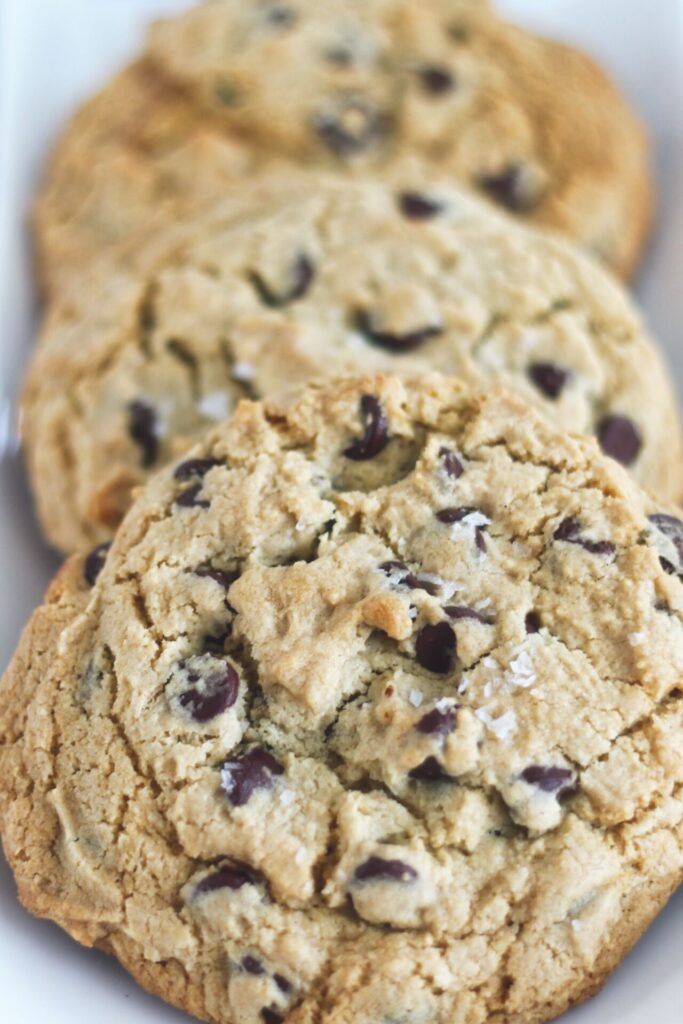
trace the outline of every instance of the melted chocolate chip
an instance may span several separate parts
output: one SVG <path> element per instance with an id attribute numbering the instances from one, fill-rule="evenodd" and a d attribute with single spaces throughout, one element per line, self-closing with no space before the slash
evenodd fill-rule
<path id="1" fill-rule="evenodd" d="M 239 690 L 239 678 L 237 673 L 229 662 L 200 657 L 191 659 L 183 666 L 189 683 L 198 684 L 181 693 L 178 700 L 182 707 L 188 710 L 194 720 L 201 723 L 211 720 L 235 704 Z"/>
<path id="2" fill-rule="evenodd" d="M 209 470 L 217 466 L 224 465 L 221 460 L 210 458 L 193 458 L 180 463 L 176 468 L 173 475 L 176 480 L 185 480 L 193 478 L 203 478 Z"/>
<path id="3" fill-rule="evenodd" d="M 137 444 L 141 451 L 141 463 L 144 468 L 149 468 L 155 463 L 159 450 L 159 440 L 157 432 L 157 416 L 155 410 L 148 404 L 139 400 L 130 403 L 128 407 L 128 432 L 133 441 Z"/>
<path id="4" fill-rule="evenodd" d="M 448 606 L 444 608 L 444 612 L 453 620 L 470 619 L 485 624 L 490 624 L 489 619 L 476 610 L 466 606 Z"/>
<path id="5" fill-rule="evenodd" d="M 179 506 L 188 508 L 193 507 L 209 508 L 210 502 L 204 499 L 198 499 L 202 489 L 202 484 L 198 483 L 180 493 L 175 499 L 175 504 Z"/>
<path id="6" fill-rule="evenodd" d="M 668 514 L 662 513 L 656 513 L 647 518 L 666 538 L 672 542 L 676 550 L 680 564 L 683 565 L 683 522 L 678 518 Z M 675 567 L 671 566 L 672 572 Z"/>
<path id="7" fill-rule="evenodd" d="M 418 877 L 415 869 L 399 860 L 387 860 L 374 855 L 357 867 L 353 876 L 359 882 L 372 881 L 389 881 L 408 882 L 413 881 Z"/>
<path id="8" fill-rule="evenodd" d="M 274 4 L 266 9 L 265 13 L 265 17 L 268 23 L 278 28 L 282 29 L 291 27 L 297 20 L 297 14 L 292 8 L 284 4 Z"/>
<path id="9" fill-rule="evenodd" d="M 581 526 L 580 522 L 574 517 L 569 517 L 560 524 L 553 534 L 555 540 L 563 541 L 580 546 L 591 554 L 602 555 L 609 555 L 615 553 L 615 547 L 610 541 L 591 541 L 580 536 Z"/>
<path id="10" fill-rule="evenodd" d="M 239 578 L 240 573 L 236 571 L 230 572 L 209 567 L 202 567 L 192 570 L 192 574 L 204 578 L 209 578 L 213 580 L 227 591 L 235 580 Z"/>
<path id="11" fill-rule="evenodd" d="M 455 727 L 457 708 L 454 706 L 443 710 L 436 708 L 422 717 L 417 723 L 416 728 L 420 733 L 431 735 L 447 735 L 451 733 Z"/>
<path id="12" fill-rule="evenodd" d="M 525 617 L 525 628 L 527 633 L 530 634 L 537 633 L 541 627 L 541 622 L 540 618 L 536 612 L 530 610 Z"/>
<path id="13" fill-rule="evenodd" d="M 676 574 L 677 571 L 675 567 L 669 560 L 662 556 L 660 556 L 660 564 L 662 568 L 667 574 L 672 575 Z"/>
<path id="14" fill-rule="evenodd" d="M 263 976 L 266 972 L 265 968 L 262 963 L 251 955 L 246 955 L 241 959 L 240 964 L 241 966 L 246 972 L 255 976 Z"/>
<path id="15" fill-rule="evenodd" d="M 542 791 L 549 793 L 555 793 L 559 799 L 562 795 L 573 789 L 572 781 L 573 775 L 572 770 L 558 766 L 549 766 L 533 765 L 526 768 L 521 774 L 521 778 L 530 785 L 534 785 Z"/>
<path id="16" fill-rule="evenodd" d="M 286 994 L 290 992 L 292 988 L 291 983 L 279 973 L 275 973 L 273 976 L 273 980 L 277 986 L 282 992 Z"/>
<path id="17" fill-rule="evenodd" d="M 380 138 L 384 131 L 385 119 L 370 103 L 360 96 L 351 96 L 345 95 L 338 98 L 314 116 L 313 125 L 323 143 L 337 156 L 347 158 L 363 153 Z"/>
<path id="18" fill-rule="evenodd" d="M 478 185 L 490 198 L 514 212 L 522 212 L 527 211 L 535 205 L 535 196 L 529 187 L 527 177 L 522 165 L 513 163 L 508 165 L 504 170 L 499 173 L 479 176 Z"/>
<path id="19" fill-rule="evenodd" d="M 284 1018 L 282 1015 L 270 1008 L 265 1007 L 260 1010 L 260 1015 L 264 1022 L 264 1024 L 283 1024 Z"/>
<path id="20" fill-rule="evenodd" d="M 460 477 L 464 471 L 462 464 L 453 451 L 443 445 L 439 451 L 439 456 L 441 460 L 443 468 L 447 475 L 456 479 Z"/>
<path id="21" fill-rule="evenodd" d="M 402 353 L 414 350 L 430 338 L 440 335 L 442 331 L 441 326 L 429 325 L 400 334 L 377 329 L 373 325 L 372 316 L 366 310 L 360 310 L 356 312 L 355 325 L 368 341 L 377 346 L 395 353 Z"/>
<path id="22" fill-rule="evenodd" d="M 448 69 L 438 66 L 425 66 L 419 70 L 418 74 L 423 87 L 426 92 L 434 96 L 438 96 L 443 95 L 451 91 L 455 85 L 454 77 Z"/>
<path id="23" fill-rule="evenodd" d="M 427 624 L 418 631 L 415 645 L 416 659 L 421 666 L 432 672 L 439 674 L 445 674 L 450 671 L 456 650 L 456 636 L 449 624 L 445 622 L 434 624 Z"/>
<path id="24" fill-rule="evenodd" d="M 465 506 L 463 507 L 452 507 L 443 509 L 436 512 L 435 516 L 438 521 L 445 524 L 450 525 L 461 521 L 471 514 L 480 512 L 480 510 L 474 507 Z"/>
<path id="25" fill-rule="evenodd" d="M 361 413 L 364 423 L 364 433 L 362 437 L 354 440 L 343 452 L 346 457 L 355 461 L 362 461 L 372 459 L 384 449 L 388 442 L 388 425 L 380 404 L 376 397 L 369 395 L 363 395 L 360 404 Z"/>
<path id="26" fill-rule="evenodd" d="M 247 884 L 255 884 L 255 878 L 247 869 L 239 867 L 225 866 L 200 881 L 195 888 L 195 894 L 201 894 L 227 888 L 235 891 Z"/>
<path id="27" fill-rule="evenodd" d="M 569 371 L 555 364 L 548 362 L 535 362 L 528 367 L 529 376 L 538 389 L 547 397 L 551 399 L 557 399 L 568 382 L 570 375 Z"/>
<path id="28" fill-rule="evenodd" d="M 453 781 L 451 776 L 446 773 L 443 767 L 434 756 L 430 756 L 409 772 L 409 778 L 416 781 L 433 782 L 442 782 Z"/>
<path id="29" fill-rule="evenodd" d="M 246 804 L 255 790 L 272 788 L 274 776 L 282 775 L 284 771 L 282 764 L 271 754 L 262 748 L 256 747 L 225 763 L 222 772 L 222 785 L 233 806 L 242 806 Z"/>
<path id="30" fill-rule="evenodd" d="M 94 585 L 105 563 L 107 554 L 111 546 L 111 542 L 104 542 L 96 547 L 89 553 L 85 559 L 83 571 L 84 577 L 86 581 L 90 586 Z"/>
<path id="31" fill-rule="evenodd" d="M 303 297 L 309 290 L 315 275 L 314 266 L 307 256 L 300 254 L 293 265 L 289 287 L 282 293 L 275 292 L 257 272 L 250 273 L 250 279 L 263 303 L 272 308 L 281 308 Z"/>
<path id="32" fill-rule="evenodd" d="M 438 215 L 443 209 L 443 204 L 424 195 L 416 192 L 404 192 L 399 195 L 398 200 L 400 210 L 405 217 L 411 220 L 423 220 L 430 219 Z"/>
<path id="33" fill-rule="evenodd" d="M 379 567 L 387 576 L 391 576 L 401 574 L 401 578 L 397 581 L 400 585 L 404 585 L 412 589 L 426 589 L 404 563 L 397 560 L 392 560 L 382 563 Z"/>
<path id="34" fill-rule="evenodd" d="M 626 416 L 614 414 L 607 416 L 601 420 L 597 427 L 597 435 L 600 446 L 605 453 L 624 465 L 629 466 L 636 460 L 642 446 L 642 436 L 633 421 Z"/>

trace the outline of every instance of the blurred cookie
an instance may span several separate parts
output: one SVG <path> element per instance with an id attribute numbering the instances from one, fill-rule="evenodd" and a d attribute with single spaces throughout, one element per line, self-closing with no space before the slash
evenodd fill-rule
<path id="1" fill-rule="evenodd" d="M 85 281 L 78 297 L 53 309 L 27 379 L 23 423 L 29 470 L 45 531 L 54 544 L 67 551 L 108 538 L 129 505 L 132 490 L 159 466 L 176 457 L 212 423 L 227 416 L 240 396 L 265 395 L 316 378 L 383 370 L 412 374 L 434 368 L 476 384 L 503 383 L 524 395 L 563 429 L 595 434 L 606 452 L 628 466 L 640 483 L 674 501 L 683 491 L 680 433 L 673 397 L 659 357 L 622 288 L 567 242 L 515 224 L 489 206 L 450 186 L 424 180 L 420 192 L 396 192 L 385 183 L 347 183 L 318 177 L 308 197 L 285 185 L 265 199 L 258 189 L 201 222 L 167 236 L 169 250 L 149 274 L 106 273 L 101 281 Z"/>
<path id="2" fill-rule="evenodd" d="M 244 0 L 216 0 L 153 27 L 147 57 L 126 70 L 86 105 L 69 126 L 50 165 L 37 206 L 36 233 L 44 291 L 52 295 L 112 245 L 128 239 L 127 263 L 143 267 L 158 225 L 180 220 L 258 175 L 269 175 L 288 162 L 294 167 L 318 167 L 349 175 L 371 171 L 424 176 L 424 163 L 447 177 L 468 185 L 521 218 L 568 233 L 625 275 L 633 269 L 647 229 L 651 205 L 646 143 L 640 126 L 609 82 L 589 59 L 570 48 L 537 38 L 498 19 L 479 4 L 453 0 L 385 0 L 273 3 Z"/>
<path id="3" fill-rule="evenodd" d="M 309 390 L 288 402 L 242 403 L 234 418 L 148 484 L 110 547 L 72 559 L 31 621 L 0 688 L 0 832 L 24 905 L 52 919 L 80 942 L 113 952 L 144 986 L 199 1018 L 221 1024 L 427 1024 L 541 1024 L 597 990 L 683 878 L 683 652 L 682 521 L 644 495 L 626 473 L 588 441 L 560 433 L 519 398 L 491 390 L 484 397 L 435 376 L 406 381 L 381 376 Z"/>

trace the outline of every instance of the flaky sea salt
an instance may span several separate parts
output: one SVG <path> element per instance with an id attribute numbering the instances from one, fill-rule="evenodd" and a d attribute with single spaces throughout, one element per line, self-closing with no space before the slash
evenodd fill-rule
<path id="1" fill-rule="evenodd" d="M 496 718 L 487 707 L 476 709 L 475 714 L 498 739 L 505 740 L 517 727 L 517 721 L 515 713 L 511 710 L 504 713 Z"/>
<path id="2" fill-rule="evenodd" d="M 295 800 L 295 795 L 293 791 L 289 789 L 284 789 L 280 794 L 279 798 L 282 805 L 286 807 L 292 804 Z"/>
<path id="3" fill-rule="evenodd" d="M 295 525 L 295 529 L 297 532 L 301 532 L 306 529 L 307 524 L 304 518 L 299 518 Z"/>
<path id="4" fill-rule="evenodd" d="M 420 707 L 423 701 L 423 695 L 421 691 L 416 689 L 411 689 L 409 695 L 409 701 L 412 706 L 416 708 Z"/>
<path id="5" fill-rule="evenodd" d="M 232 404 L 230 397 L 226 391 L 215 391 L 202 396 L 197 403 L 197 408 L 200 413 L 207 418 L 217 422 L 224 420 L 230 413 Z"/>
<path id="6" fill-rule="evenodd" d="M 646 636 L 644 632 L 635 632 L 628 635 L 628 642 L 630 646 L 635 647 L 640 645 L 645 642 Z"/>
<path id="7" fill-rule="evenodd" d="M 304 846 L 300 845 L 297 850 L 294 856 L 294 860 L 296 864 L 300 865 L 304 863 L 306 859 L 306 850 Z"/>
<path id="8" fill-rule="evenodd" d="M 454 706 L 456 702 L 453 698 L 443 697 L 445 698 L 441 698 L 435 702 L 435 709 L 442 713 L 450 709 Z"/>
<path id="9" fill-rule="evenodd" d="M 240 361 L 234 363 L 232 370 L 232 376 L 234 380 L 246 382 L 252 380 L 255 375 L 255 368 L 251 363 Z"/>

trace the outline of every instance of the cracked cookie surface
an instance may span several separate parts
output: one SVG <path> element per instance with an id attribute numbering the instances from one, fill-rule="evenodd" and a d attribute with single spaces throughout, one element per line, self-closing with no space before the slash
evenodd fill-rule
<path id="1" fill-rule="evenodd" d="M 353 0 L 270 2 L 219 0 L 153 26 L 147 52 L 87 104 L 67 129 L 48 170 L 37 208 L 37 239 L 45 291 L 54 295 L 102 253 L 144 266 L 158 228 L 243 185 L 256 174 L 269 174 L 276 158 L 297 167 L 317 167 L 349 175 L 371 171 L 387 174 L 424 164 L 467 186 L 521 218 L 566 232 L 626 276 L 633 269 L 647 232 L 651 205 L 647 147 L 640 125 L 605 76 L 588 58 L 568 47 L 535 37 L 500 20 L 482 4 L 458 0 Z"/>
<path id="2" fill-rule="evenodd" d="M 435 375 L 409 381 L 382 376 L 307 389 L 293 398 L 240 403 L 233 419 L 148 483 L 112 544 L 69 561 L 30 623 L 0 690 L 0 827 L 24 904 L 53 919 L 80 941 L 110 950 L 150 989 L 203 1019 L 225 1024 L 540 1024 L 596 990 L 683 877 L 683 631 L 683 522 L 655 502 L 589 440 L 560 433 L 519 398 L 497 390 L 484 395 Z"/>
<path id="3" fill-rule="evenodd" d="M 259 187 L 207 214 L 199 224 L 181 225 L 161 238 L 154 269 L 145 274 L 120 272 L 82 285 L 82 294 L 53 307 L 27 380 L 23 425 L 29 469 L 46 535 L 67 552 L 107 539 L 129 505 L 132 490 L 154 469 L 178 455 L 213 422 L 226 417 L 240 395 L 262 396 L 312 379 L 386 370 L 402 373 L 433 369 L 463 377 L 478 385 L 497 381 L 517 390 L 566 430 L 596 434 L 605 452 L 625 463 L 645 488 L 677 501 L 683 488 L 679 425 L 671 390 L 658 355 L 625 293 L 607 274 L 563 240 L 524 228 L 462 191 L 427 178 L 418 191 L 397 189 L 387 183 L 346 183 L 316 176 L 310 194 L 303 194 L 296 180 L 267 191 Z"/>

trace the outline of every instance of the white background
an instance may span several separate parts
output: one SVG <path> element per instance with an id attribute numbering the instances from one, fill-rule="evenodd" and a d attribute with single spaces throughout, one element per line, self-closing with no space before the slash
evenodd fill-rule
<path id="1" fill-rule="evenodd" d="M 14 447 L 10 412 L 36 323 L 25 228 L 26 213 L 47 151 L 72 107 L 134 52 L 149 16 L 187 6 L 186 0 L 0 0 L 0 671 L 8 661 L 22 625 L 57 563 L 39 539 Z M 683 84 L 683 0 L 498 0 L 498 7 L 529 26 L 578 43 L 601 59 L 646 119 L 654 139 L 661 201 L 659 230 L 636 286 L 652 328 L 665 346 L 683 396 Z M 29 918 L 16 903 L 10 872 L 0 857 L 0 1023 L 5 1024 L 75 1024 L 96 1019 L 99 1024 L 177 1024 L 188 1019 L 141 992 L 117 964 L 99 953 L 80 949 L 50 924 Z M 678 1024 L 683 1021 L 683 892 L 675 898 L 598 998 L 562 1018 L 565 1024 Z"/>

